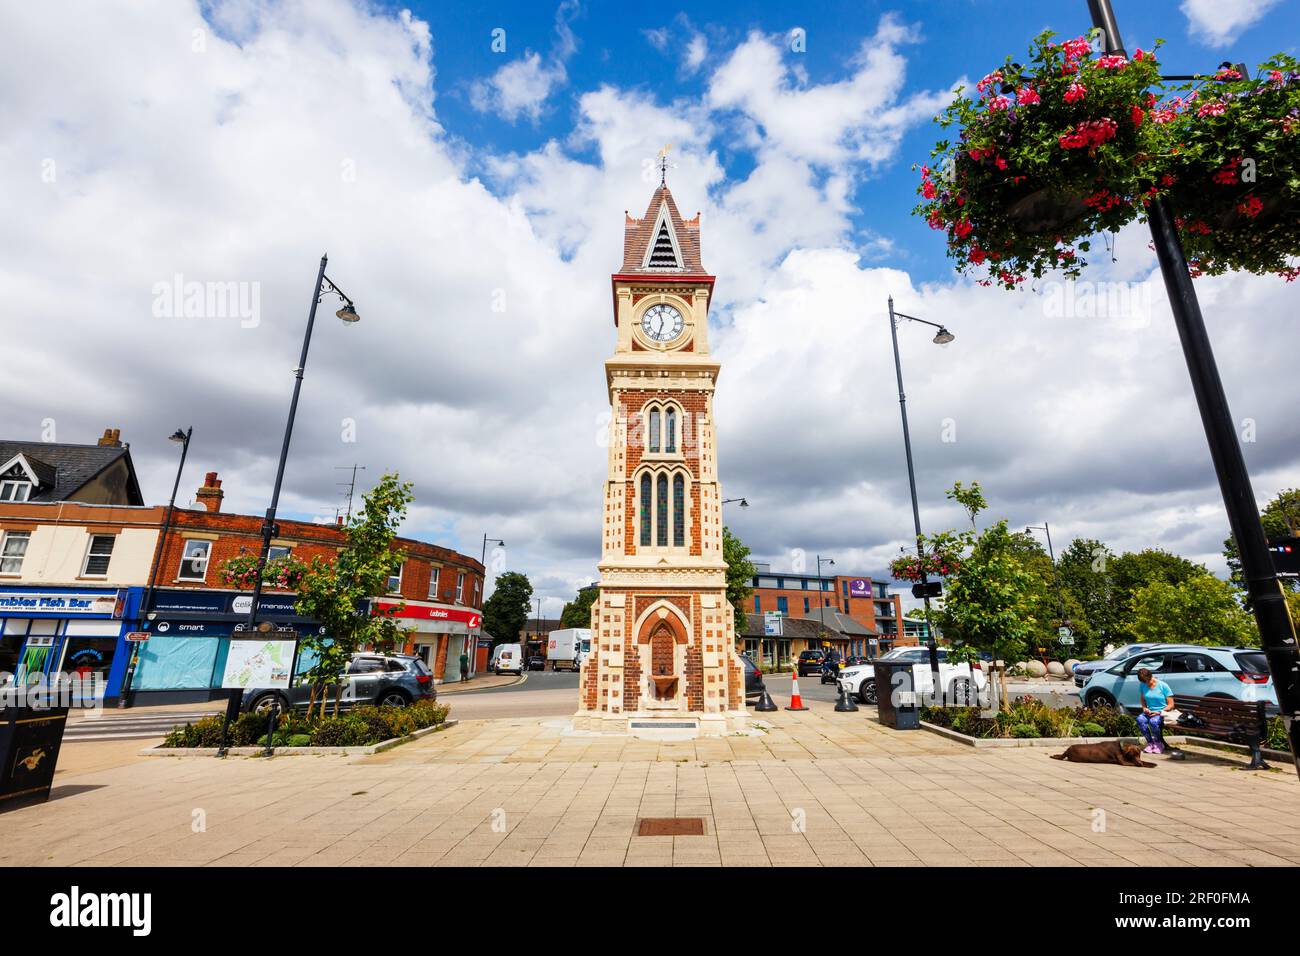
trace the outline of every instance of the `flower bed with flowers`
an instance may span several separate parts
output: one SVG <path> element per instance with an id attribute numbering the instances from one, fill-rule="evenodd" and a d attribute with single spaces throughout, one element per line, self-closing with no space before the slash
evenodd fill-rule
<path id="1" fill-rule="evenodd" d="M 1009 61 L 979 81 L 975 99 L 961 94 L 937 120 L 943 128 L 959 127 L 958 140 L 938 142 L 921 173 L 920 202 L 913 210 L 948 237 L 948 252 L 963 273 L 980 272 L 979 284 L 1012 287 L 1055 269 L 1070 277 L 1079 276 L 1093 236 L 1141 218 L 1154 196 L 1170 196 L 1193 275 L 1239 269 L 1296 278 L 1295 256 L 1300 255 L 1300 81 L 1296 60 L 1281 55 L 1264 64 L 1261 78 L 1252 80 L 1228 69 L 1162 102 L 1150 89 L 1161 81 L 1155 54 L 1138 49 L 1132 58 L 1096 54 L 1087 36 L 1056 43 L 1048 31 L 1036 38 L 1028 67 Z"/>
<path id="2" fill-rule="evenodd" d="M 1017 738 L 1123 737 L 1136 736 L 1138 731 L 1136 720 L 1126 712 L 1111 708 L 1087 708 L 1083 707 L 1051 708 L 1031 696 L 1018 698 L 1006 709 L 1000 711 L 993 717 L 983 717 L 978 707 L 923 707 L 920 716 L 923 721 L 978 739 Z"/>
<path id="3" fill-rule="evenodd" d="M 1217 274 L 1232 270 L 1277 274 L 1291 281 L 1300 276 L 1294 257 L 1300 254 L 1300 61 L 1280 55 L 1261 65 L 1258 78 L 1246 77 L 1233 68 L 1222 68 L 1214 77 L 1161 105 L 1160 114 L 1173 141 L 1167 163 L 1167 191 L 1192 275 Z"/>
<path id="4" fill-rule="evenodd" d="M 409 736 L 419 730 L 445 724 L 450 706 L 432 701 L 419 701 L 405 707 L 379 706 L 358 706 L 338 716 L 308 716 L 300 712 L 277 714 L 272 740 L 275 747 L 358 747 Z M 211 716 L 174 728 L 160 745 L 165 748 L 210 748 L 220 746 L 223 716 Z M 269 715 L 249 711 L 230 723 L 228 746 L 265 746 Z"/>
<path id="5" fill-rule="evenodd" d="M 268 561 L 263 570 L 262 581 L 264 586 L 279 590 L 296 591 L 308 569 L 306 565 L 290 556 Z M 252 589 L 256 577 L 257 555 L 240 555 L 226 561 L 220 568 L 221 579 L 228 586 L 244 590 Z"/>

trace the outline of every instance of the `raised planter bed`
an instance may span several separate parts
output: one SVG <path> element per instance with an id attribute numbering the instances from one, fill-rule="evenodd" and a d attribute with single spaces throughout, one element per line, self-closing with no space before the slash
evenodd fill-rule
<path id="1" fill-rule="evenodd" d="M 1117 740 L 1123 742 L 1143 744 L 1144 740 L 1140 737 L 1122 736 L 1007 738 L 977 738 L 924 721 L 920 721 L 922 728 L 945 738 L 978 749 L 993 749 L 1047 747 L 1058 747 L 1062 748 L 1079 743 L 1092 743 Z M 1179 746 L 1192 739 L 1181 735 L 1166 735 L 1164 739 L 1167 743 Z"/>
<path id="2" fill-rule="evenodd" d="M 369 755 L 385 751 L 457 725 L 459 720 L 449 719 L 441 724 L 421 729 L 403 737 L 393 738 L 366 746 L 348 747 L 311 746 L 291 747 L 273 747 L 271 756 L 349 755 L 354 756 Z M 219 748 L 209 747 L 188 748 L 180 747 L 166 747 L 160 744 L 139 751 L 141 756 L 174 757 L 215 756 Z M 227 756 L 257 757 L 266 755 L 266 749 L 262 746 L 243 746 L 227 748 Z"/>

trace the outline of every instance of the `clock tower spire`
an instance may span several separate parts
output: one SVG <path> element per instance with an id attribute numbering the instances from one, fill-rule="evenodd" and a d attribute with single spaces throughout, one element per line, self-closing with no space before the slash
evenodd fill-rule
<path id="1" fill-rule="evenodd" d="M 727 599 L 713 398 L 720 367 L 709 350 L 707 316 L 714 281 L 701 262 L 700 215 L 684 220 L 666 183 L 666 148 L 660 155 L 661 181 L 641 219 L 626 216 L 622 265 L 611 277 L 616 331 L 614 353 L 604 364 L 611 411 L 608 469 L 604 492 L 600 595 L 592 611 L 592 652 L 583 664 L 578 718 L 588 727 L 636 732 L 667 722 L 678 728 L 684 721 L 704 734 L 721 734 L 744 727 L 743 671 L 735 651 L 734 614 Z"/>

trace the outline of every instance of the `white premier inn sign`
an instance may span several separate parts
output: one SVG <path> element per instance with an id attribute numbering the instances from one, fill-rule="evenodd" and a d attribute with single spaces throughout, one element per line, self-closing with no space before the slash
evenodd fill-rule
<path id="1" fill-rule="evenodd" d="M 116 596 L 99 594 L 71 594 L 16 592 L 0 592 L 0 611 L 43 613 L 82 614 L 113 614 L 116 604 Z"/>

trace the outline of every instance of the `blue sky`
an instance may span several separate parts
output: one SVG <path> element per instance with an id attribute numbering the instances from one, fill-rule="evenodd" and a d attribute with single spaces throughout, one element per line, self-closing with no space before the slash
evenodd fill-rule
<path id="1" fill-rule="evenodd" d="M 683 6 L 586 2 L 567 19 L 575 40 L 575 51 L 564 61 L 568 80 L 550 95 L 539 118 L 512 121 L 472 107 L 469 84 L 496 71 L 504 60 L 535 51 L 546 57 L 557 47 L 556 8 L 547 4 L 495 2 L 393 4 L 393 10 L 408 7 L 431 25 L 439 91 L 436 107 L 447 128 L 478 149 L 492 153 L 536 150 L 552 138 L 563 143 L 573 129 L 578 97 L 605 84 L 648 92 L 661 104 L 704 96 L 710 77 L 709 65 L 686 75 L 672 63 L 694 33 L 704 34 L 714 63 L 754 31 L 779 36 L 801 27 L 806 37 L 804 53 L 786 52 L 787 61 L 803 68 L 810 84 L 833 83 L 852 71 L 851 62 L 882 16 L 893 13 L 918 29 L 918 39 L 904 48 L 907 61 L 903 95 L 944 88 L 962 76 L 977 79 L 1000 64 L 1004 56 L 1025 52 L 1031 38 L 1047 28 L 1065 37 L 1081 34 L 1091 26 L 1085 0 L 944 0 L 924 3 L 832 0 L 796 7 L 788 3 L 760 0 L 743 4 L 700 2 Z M 1261 7 L 1257 19 L 1231 31 L 1220 43 L 1199 30 L 1175 0 L 1117 0 L 1115 7 L 1126 47 L 1150 49 L 1157 38 L 1165 40 L 1160 59 L 1168 75 L 1210 71 L 1226 58 L 1252 66 L 1276 52 L 1296 53 L 1300 27 L 1300 3 L 1206 3 L 1207 15 L 1222 20 L 1220 9 Z M 855 226 L 871 235 L 887 233 L 896 241 L 892 253 L 873 258 L 874 264 L 900 266 L 922 281 L 946 280 L 950 272 L 940 238 L 911 216 L 916 180 L 910 165 L 925 162 L 938 128 L 924 123 L 907 131 L 896 160 L 859 180 L 852 194 Z M 756 157 L 719 137 L 713 144 L 731 182 L 748 176 Z M 506 30 L 506 52 L 492 52 L 491 30 Z M 668 37 L 666 49 L 657 49 L 648 34 L 663 30 Z M 572 154 L 590 161 L 590 153 L 579 149 Z"/>

